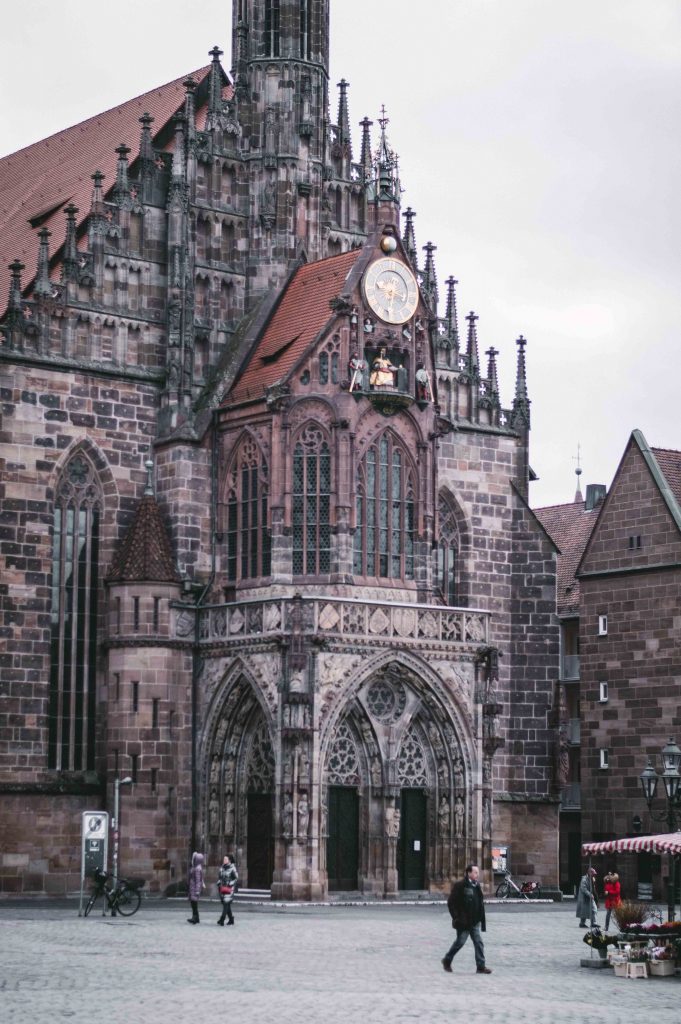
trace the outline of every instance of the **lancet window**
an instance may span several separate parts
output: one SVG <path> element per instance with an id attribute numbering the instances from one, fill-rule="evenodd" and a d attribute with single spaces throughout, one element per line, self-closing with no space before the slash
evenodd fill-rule
<path id="1" fill-rule="evenodd" d="M 227 562 L 228 578 L 232 581 L 269 576 L 271 569 L 271 536 L 268 523 L 268 466 L 260 448 L 253 438 L 248 437 L 242 441 L 233 459 L 228 477 L 226 505 L 227 511 Z"/>
<path id="2" fill-rule="evenodd" d="M 387 430 L 369 447 L 359 466 L 357 485 L 354 560 L 354 570 L 357 575 L 410 580 L 414 578 L 414 548 L 416 491 L 415 474 L 408 455 L 391 432 Z"/>
<path id="3" fill-rule="evenodd" d="M 102 501 L 95 468 L 85 454 L 78 452 L 68 462 L 57 485 L 53 532 L 51 611 L 51 650 L 48 745 L 48 768 L 66 771 L 94 770 L 95 738 L 98 570 Z"/>
<path id="4" fill-rule="evenodd" d="M 275 57 L 279 56 L 280 48 L 280 0 L 265 0 L 265 56 Z"/>
<path id="5" fill-rule="evenodd" d="M 437 550 L 437 577 L 442 599 L 449 605 L 456 605 L 460 597 L 458 590 L 458 577 L 460 544 L 459 533 L 454 511 L 445 497 L 441 494 L 438 506 L 439 528 L 439 540 Z"/>
<path id="6" fill-rule="evenodd" d="M 293 465 L 293 574 L 313 575 L 329 573 L 330 569 L 331 528 L 330 517 L 331 491 L 331 458 L 328 443 L 321 429 L 311 424 L 303 430 L 294 448 Z"/>

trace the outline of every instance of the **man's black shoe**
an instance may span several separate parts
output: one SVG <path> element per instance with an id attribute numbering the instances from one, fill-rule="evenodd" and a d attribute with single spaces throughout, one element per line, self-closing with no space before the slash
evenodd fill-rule
<path id="1" fill-rule="evenodd" d="M 478 967 L 476 973 L 483 974 L 491 974 L 492 970 L 487 967 Z"/>
<path id="2" fill-rule="evenodd" d="M 446 971 L 444 972 L 452 973 L 451 963 L 445 958 L 443 958 L 441 962 L 444 970 Z"/>

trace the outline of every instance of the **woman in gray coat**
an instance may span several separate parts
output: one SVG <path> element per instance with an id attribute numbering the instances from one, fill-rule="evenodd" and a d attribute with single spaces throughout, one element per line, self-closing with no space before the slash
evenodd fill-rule
<path id="1" fill-rule="evenodd" d="M 579 927 L 583 928 L 587 928 L 586 917 L 590 918 L 592 925 L 596 923 L 596 913 L 598 906 L 595 896 L 595 880 L 597 873 L 593 867 L 589 867 L 580 882 L 577 896 L 576 915 L 579 919 Z"/>

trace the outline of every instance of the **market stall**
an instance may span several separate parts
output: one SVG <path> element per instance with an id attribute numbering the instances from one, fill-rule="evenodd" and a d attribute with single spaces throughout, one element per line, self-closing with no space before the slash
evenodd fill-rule
<path id="1" fill-rule="evenodd" d="M 651 853 L 669 856 L 670 891 L 667 922 L 655 920 L 645 905 L 637 901 L 623 901 L 620 915 L 615 912 L 620 930 L 618 936 L 604 936 L 596 926 L 593 919 L 585 940 L 603 961 L 607 960 L 614 968 L 616 974 L 626 977 L 672 976 L 675 972 L 675 965 L 681 963 L 681 922 L 675 922 L 674 884 L 681 855 L 681 832 L 663 834 L 632 837 L 582 844 L 582 854 L 589 857 L 591 867 L 591 857 L 619 853 Z"/>

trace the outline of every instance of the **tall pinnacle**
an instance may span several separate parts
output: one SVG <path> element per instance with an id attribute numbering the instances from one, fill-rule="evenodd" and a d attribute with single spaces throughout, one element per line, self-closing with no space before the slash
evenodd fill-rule
<path id="1" fill-rule="evenodd" d="M 366 184 L 370 183 L 373 178 L 373 169 L 370 128 L 374 124 L 366 115 L 360 123 L 362 130 L 361 152 L 360 161 L 364 182 Z"/>
<path id="2" fill-rule="evenodd" d="M 470 376 L 475 379 L 479 379 L 479 359 L 478 344 L 476 324 L 478 317 L 475 313 L 471 311 L 466 318 L 468 322 L 468 331 L 466 357 L 466 367 Z"/>
<path id="3" fill-rule="evenodd" d="M 487 373 L 487 380 L 488 392 L 491 402 L 497 406 L 499 403 L 499 389 L 496 357 L 499 353 L 493 346 L 484 353 L 488 356 Z"/>
<path id="4" fill-rule="evenodd" d="M 337 122 L 339 134 L 338 139 L 338 143 L 343 149 L 348 158 L 352 160 L 352 149 L 347 92 L 349 84 L 344 78 L 337 84 L 340 91 L 339 95 L 338 118 Z"/>
<path id="5" fill-rule="evenodd" d="M 127 204 L 130 199 L 130 189 L 128 173 L 128 155 L 130 152 L 130 148 L 123 144 L 116 148 L 116 152 L 118 156 L 116 177 L 116 181 L 113 191 L 113 197 L 116 202 L 122 205 Z"/>
<path id="6" fill-rule="evenodd" d="M 410 206 L 402 213 L 406 221 L 402 239 L 405 249 L 414 269 L 418 271 L 418 255 L 415 237 L 414 224 L 414 219 L 416 214 Z"/>
<path id="7" fill-rule="evenodd" d="M 36 295 L 49 296 L 52 292 L 52 287 L 49 278 L 49 261 L 50 257 L 49 248 L 49 240 L 51 233 L 45 226 L 39 230 L 39 251 L 38 256 L 36 281 L 34 287 L 34 292 Z"/>
<path id="8" fill-rule="evenodd" d="M 447 290 L 446 315 L 447 332 L 452 343 L 453 350 L 458 354 L 459 348 L 459 340 L 458 319 L 456 293 L 456 286 L 458 282 L 452 275 L 446 280 Z"/>
<path id="9" fill-rule="evenodd" d="M 432 312 L 437 315 L 437 309 L 439 297 L 434 259 L 433 254 L 437 248 L 433 243 L 429 241 L 422 248 L 426 253 L 426 257 L 423 275 L 422 288 Z"/>
<path id="10" fill-rule="evenodd" d="M 393 174 L 394 161 L 392 153 L 389 148 L 386 133 L 386 128 L 390 119 L 386 116 L 385 105 L 381 110 L 381 116 L 378 120 L 381 129 L 381 133 L 377 156 L 378 180 L 378 200 L 396 200 L 394 187 Z"/>
<path id="11" fill-rule="evenodd" d="M 527 386 L 525 353 L 526 339 L 521 335 L 516 342 L 518 347 L 515 395 L 510 420 L 512 428 L 530 429 L 530 401 L 528 397 Z"/>
<path id="12" fill-rule="evenodd" d="M 69 203 L 64 210 L 66 217 L 66 228 L 62 266 L 62 281 L 74 279 L 77 275 L 78 270 L 77 255 L 76 216 L 78 209 L 73 203 Z"/>
<path id="13" fill-rule="evenodd" d="M 219 127 L 222 110 L 222 73 L 220 61 L 223 51 L 216 45 L 209 53 L 211 64 L 209 83 L 208 110 L 206 122 L 206 130 L 209 131 Z"/>

